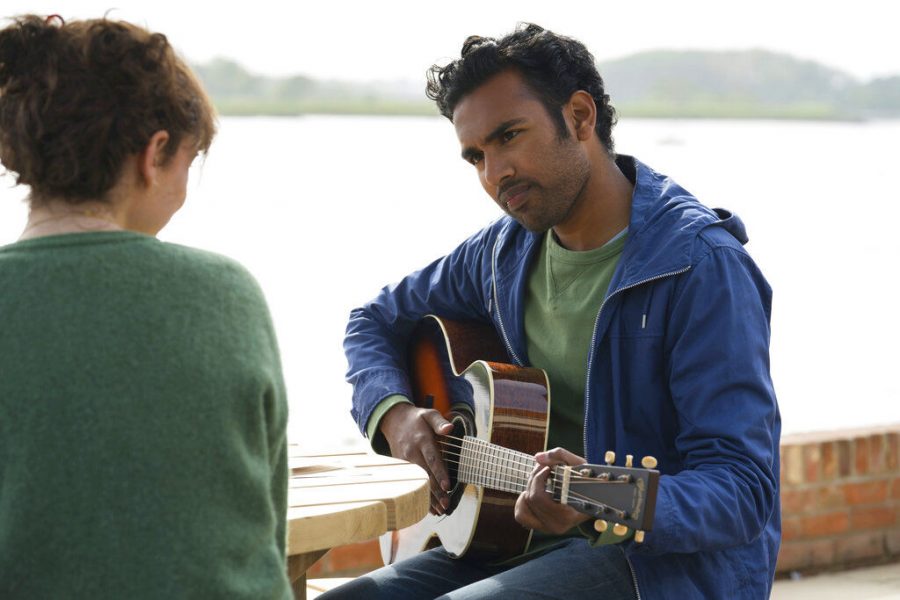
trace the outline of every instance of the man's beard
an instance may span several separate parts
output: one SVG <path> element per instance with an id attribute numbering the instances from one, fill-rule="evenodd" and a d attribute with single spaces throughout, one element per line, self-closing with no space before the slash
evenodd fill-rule
<path id="1" fill-rule="evenodd" d="M 531 180 L 530 197 L 522 212 L 509 211 L 504 205 L 503 210 L 528 230 L 537 233 L 543 233 L 566 220 L 583 196 L 591 174 L 589 159 L 577 152 L 576 143 L 572 138 L 560 140 L 559 148 L 560 153 L 554 164 L 552 181 L 546 187 Z"/>

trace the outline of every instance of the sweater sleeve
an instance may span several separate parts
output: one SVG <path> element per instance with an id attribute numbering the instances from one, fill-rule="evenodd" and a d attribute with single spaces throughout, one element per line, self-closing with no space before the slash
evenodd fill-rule
<path id="1" fill-rule="evenodd" d="M 279 350 L 274 329 L 268 309 L 263 300 L 262 310 L 264 310 L 268 333 L 267 337 L 268 359 L 267 369 L 270 380 L 270 390 L 265 399 L 266 428 L 268 441 L 270 472 L 270 487 L 276 522 L 276 541 L 282 557 L 286 561 L 286 551 L 287 535 L 286 531 L 289 469 L 288 464 L 288 442 L 287 438 L 288 402 L 285 382 L 284 382 Z"/>
<path id="2" fill-rule="evenodd" d="M 759 537 L 778 507 L 778 451 L 780 419 L 769 371 L 769 326 L 771 290 L 748 255 L 736 248 L 720 247 L 703 257 L 676 289 L 670 320 L 667 347 L 670 358 L 668 380 L 680 427 L 675 447 L 683 459 L 684 470 L 660 478 L 654 527 L 643 544 L 633 546 L 633 551 L 652 554 L 711 551 L 747 543 Z"/>
<path id="3" fill-rule="evenodd" d="M 253 276 L 239 267 L 245 278 L 244 301 L 239 303 L 244 314 L 237 322 L 243 322 L 244 343 L 259 378 L 261 394 L 259 414 L 263 420 L 261 425 L 265 433 L 264 446 L 259 448 L 267 454 L 259 458 L 259 464 L 268 465 L 267 479 L 275 527 L 275 541 L 282 560 L 286 560 L 288 483 L 289 476 L 287 427 L 288 419 L 288 400 L 275 328 L 264 294 Z M 234 294 L 238 286 L 234 285 L 232 289 Z"/>

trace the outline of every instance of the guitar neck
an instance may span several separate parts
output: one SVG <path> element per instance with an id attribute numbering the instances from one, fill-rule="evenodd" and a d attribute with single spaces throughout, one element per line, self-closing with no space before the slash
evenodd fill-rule
<path id="1" fill-rule="evenodd" d="M 490 443 L 471 436 L 464 436 L 460 449 L 458 479 L 464 483 L 479 485 L 489 489 L 509 492 L 517 494 L 523 492 L 526 488 L 529 477 L 536 463 L 533 456 Z"/>
<path id="2" fill-rule="evenodd" d="M 557 501 L 583 513 L 641 530 L 649 530 L 652 526 L 659 472 L 648 468 L 632 468 L 630 455 L 624 467 L 585 464 L 574 467 L 563 465 L 552 466 L 545 490 Z M 470 436 L 464 436 L 455 450 L 458 454 L 457 480 L 463 483 L 481 486 L 488 489 L 519 494 L 525 490 L 536 463 L 534 456 L 507 448 Z"/>

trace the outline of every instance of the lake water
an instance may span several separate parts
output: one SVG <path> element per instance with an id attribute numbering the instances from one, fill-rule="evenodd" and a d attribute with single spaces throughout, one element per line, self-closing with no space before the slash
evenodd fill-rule
<path id="1" fill-rule="evenodd" d="M 159 237 L 236 257 L 256 275 L 267 295 L 278 332 L 291 404 L 291 434 L 302 446 L 364 446 L 349 415 L 350 387 L 342 380 L 346 366 L 341 345 L 348 312 L 390 282 L 440 256 L 500 213 L 479 187 L 473 168 L 463 162 L 451 124 L 441 118 L 311 117 L 290 118 L 222 118 L 220 133 L 206 161 L 194 167 L 186 205 Z M 617 151 L 635 156 L 676 180 L 710 206 L 726 207 L 742 216 L 752 239 L 748 247 L 774 288 L 772 368 L 786 433 L 900 422 L 900 294 L 896 283 L 900 253 L 900 168 L 900 122 L 842 123 L 808 122 L 625 120 L 615 130 Z M 25 221 L 24 190 L 11 187 L 11 177 L 0 178 L 0 244 L 15 241 Z"/>

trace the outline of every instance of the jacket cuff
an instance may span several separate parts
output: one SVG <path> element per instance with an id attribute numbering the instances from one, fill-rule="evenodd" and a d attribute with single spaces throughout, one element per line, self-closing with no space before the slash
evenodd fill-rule
<path id="1" fill-rule="evenodd" d="M 366 434 L 370 442 L 372 448 L 376 453 L 384 455 L 390 455 L 390 450 L 386 439 L 379 429 L 381 420 L 388 411 L 398 404 L 403 403 L 413 404 L 406 396 L 399 394 L 393 394 L 383 399 L 370 414 L 366 427 Z"/>
<path id="2" fill-rule="evenodd" d="M 366 434 L 371 415 L 382 400 L 396 394 L 412 397 L 408 376 L 404 370 L 394 368 L 386 369 L 370 369 L 357 374 L 350 380 L 353 385 L 353 406 L 351 410 L 351 414 L 362 434 Z"/>

